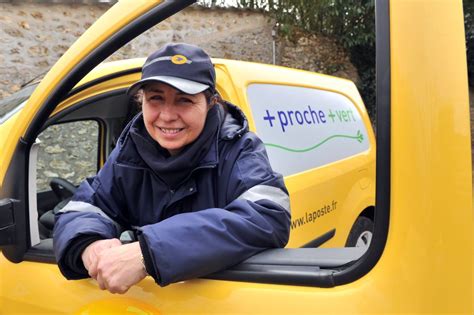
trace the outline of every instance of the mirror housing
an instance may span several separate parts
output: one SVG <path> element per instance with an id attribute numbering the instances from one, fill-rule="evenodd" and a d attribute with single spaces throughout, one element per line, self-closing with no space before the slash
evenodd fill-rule
<path id="1" fill-rule="evenodd" d="M 16 227 L 14 218 L 15 208 L 17 204 L 18 206 L 19 201 L 12 199 L 2 199 L 0 202 L 0 246 L 13 245 L 15 244 L 16 235 L 15 230 L 16 232 Z"/>

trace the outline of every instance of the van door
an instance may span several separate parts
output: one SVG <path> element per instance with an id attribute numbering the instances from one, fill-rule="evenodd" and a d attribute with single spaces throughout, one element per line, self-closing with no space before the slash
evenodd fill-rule
<path id="1" fill-rule="evenodd" d="M 76 309 L 80 308 L 73 301 L 84 303 L 71 292 L 71 296 L 61 295 L 61 302 L 53 307 L 46 302 L 56 300 L 66 279 L 61 279 L 56 266 L 51 264 L 37 264 L 30 262 L 25 262 L 15 265 L 11 263 L 21 263 L 31 250 L 41 252 L 41 244 L 37 227 L 29 223 L 36 222 L 36 218 L 29 218 L 30 210 L 36 206 L 35 165 L 30 165 L 31 161 L 36 161 L 35 141 L 45 122 L 60 102 L 66 98 L 70 90 L 91 70 L 110 55 L 132 39 L 163 20 L 195 2 L 190 0 L 180 1 L 142 1 L 127 0 L 118 2 L 94 23 L 68 50 L 57 62 L 41 81 L 22 108 L 11 121 L 1 128 L 3 133 L 0 137 L 0 146 L 2 150 L 0 157 L 0 246 L 2 253 L 0 257 L 1 270 L 10 270 L 16 277 L 14 282 L 10 281 L 2 275 L 2 311 L 11 312 L 42 312 L 50 313 L 54 308 L 69 305 Z M 45 283 L 54 290 L 40 290 Z M 4 287 L 8 282 L 15 287 Z M 41 255 L 36 255 L 38 261 L 42 260 Z M 3 308 L 3 300 L 9 300 Z M 42 294 L 28 295 L 34 293 L 42 292 Z M 16 295 L 17 301 L 11 297 Z M 51 259 L 45 256 L 44 260 Z M 36 276 L 35 281 L 30 281 Z"/>
<path id="2" fill-rule="evenodd" d="M 0 194 L 3 213 L 14 214 L 14 223 L 7 220 L 0 228 L 4 236 L 0 240 L 0 244 L 7 246 L 2 248 L 4 255 L 14 262 L 19 262 L 32 241 L 22 236 L 26 225 L 26 203 L 28 199 L 27 195 L 29 182 L 27 177 L 28 163 L 29 158 L 28 153 L 47 118 L 75 85 L 92 69 L 124 44 L 149 28 L 194 2 L 194 1 L 165 2 L 159 1 L 120 1 L 109 10 L 80 37 L 59 60 L 42 80 L 22 109 L 16 121 L 15 129 L 10 127 L 8 136 L 0 138 L 3 142 L 1 146 L 5 150 L 0 157 L 0 180 L 2 184 Z"/>

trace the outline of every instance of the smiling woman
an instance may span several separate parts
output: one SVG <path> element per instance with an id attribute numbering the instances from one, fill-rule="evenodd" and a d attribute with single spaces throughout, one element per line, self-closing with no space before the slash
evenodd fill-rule
<path id="1" fill-rule="evenodd" d="M 206 53 L 200 48 L 185 44 L 170 44 L 149 56 L 142 70 L 142 79 L 130 87 L 128 94 L 140 93 L 143 112 L 134 117 L 122 134 L 116 147 L 99 173 L 93 179 L 83 182 L 70 201 L 58 214 L 54 229 L 55 253 L 60 269 L 67 278 L 76 279 L 90 276 L 98 282 L 100 288 L 115 293 L 125 293 L 132 286 L 149 274 L 161 285 L 209 274 L 231 266 L 267 248 L 286 246 L 289 237 L 290 221 L 288 194 L 281 175 L 272 171 L 262 142 L 247 128 L 247 121 L 242 112 L 230 103 L 225 103 L 216 95 L 214 67 Z M 135 231 L 137 241 L 122 245 L 118 238 L 122 230 L 131 228 Z"/>
<path id="2" fill-rule="evenodd" d="M 143 93 L 142 106 L 145 127 L 152 138 L 157 142 L 172 155 L 176 155 L 187 145 L 196 140 L 203 130 L 208 111 L 214 104 L 208 104 L 204 93 L 192 94 L 186 94 L 164 83 L 149 83 L 144 89 Z"/>

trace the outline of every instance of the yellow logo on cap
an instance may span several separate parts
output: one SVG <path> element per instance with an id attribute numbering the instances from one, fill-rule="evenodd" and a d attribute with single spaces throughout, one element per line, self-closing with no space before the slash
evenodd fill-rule
<path id="1" fill-rule="evenodd" d="M 186 57 L 182 55 L 175 55 L 171 57 L 171 62 L 175 64 L 180 65 L 186 63 L 188 61 L 187 57 Z"/>

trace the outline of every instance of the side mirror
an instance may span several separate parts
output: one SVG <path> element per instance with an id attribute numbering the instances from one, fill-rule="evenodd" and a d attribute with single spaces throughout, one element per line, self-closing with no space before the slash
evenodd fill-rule
<path id="1" fill-rule="evenodd" d="M 19 202 L 18 200 L 10 199 L 2 199 L 0 202 L 0 246 L 11 245 L 15 244 L 16 234 L 15 232 L 16 228 L 14 217 L 14 213 L 15 207 Z"/>

